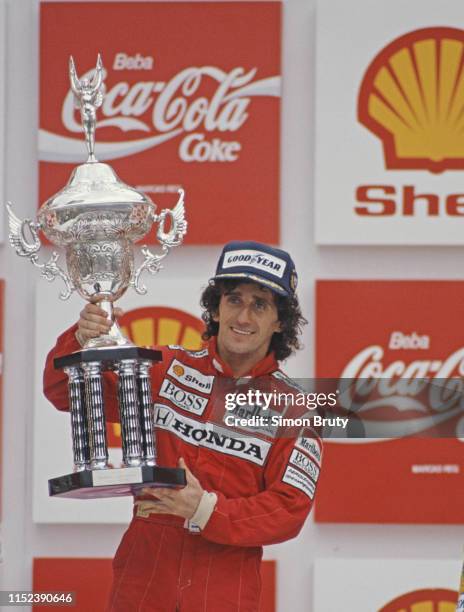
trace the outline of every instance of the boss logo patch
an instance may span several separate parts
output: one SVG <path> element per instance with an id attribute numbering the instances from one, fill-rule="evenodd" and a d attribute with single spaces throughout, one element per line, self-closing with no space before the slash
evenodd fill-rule
<path id="1" fill-rule="evenodd" d="M 292 452 L 289 463 L 301 469 L 316 482 L 318 481 L 319 475 L 320 470 L 316 464 L 306 455 L 298 450 L 294 449 Z"/>
<path id="2" fill-rule="evenodd" d="M 164 378 L 159 395 L 159 396 L 169 400 L 179 408 L 198 415 L 202 415 L 208 403 L 208 399 L 183 389 L 178 386 L 168 379 Z"/>

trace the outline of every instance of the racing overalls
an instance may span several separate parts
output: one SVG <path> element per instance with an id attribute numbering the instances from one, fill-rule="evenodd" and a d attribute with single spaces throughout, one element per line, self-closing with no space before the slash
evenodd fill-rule
<path id="1" fill-rule="evenodd" d="M 273 354 L 269 354 L 245 377 L 234 379 L 231 369 L 219 358 L 214 337 L 205 350 L 188 351 L 178 347 L 162 347 L 163 361 L 152 368 L 152 375 L 157 463 L 165 467 L 176 467 L 181 456 L 205 490 L 216 494 L 217 500 L 213 511 L 203 529 L 178 516 L 148 513 L 141 504 L 134 507 L 134 516 L 120 543 L 113 561 L 113 583 L 108 609 L 115 612 L 258 612 L 261 588 L 260 567 L 263 545 L 277 543 L 293 538 L 299 533 L 312 506 L 321 459 L 321 440 L 311 428 L 303 428 L 281 435 L 279 427 L 264 425 L 253 428 L 230 426 L 231 417 L 264 414 L 257 406 L 241 406 L 231 410 L 225 409 L 225 398 L 231 394 L 244 391 L 259 380 L 260 389 L 276 392 L 294 392 L 291 383 L 279 369 Z M 53 358 L 81 349 L 74 335 L 77 327 L 73 326 L 58 338 L 57 344 L 48 355 L 44 375 L 44 393 L 59 410 L 68 410 L 67 376 L 53 368 Z M 119 422 L 116 378 L 113 373 L 104 373 L 105 410 L 107 421 Z M 268 413 L 278 417 L 282 410 L 274 405 Z"/>

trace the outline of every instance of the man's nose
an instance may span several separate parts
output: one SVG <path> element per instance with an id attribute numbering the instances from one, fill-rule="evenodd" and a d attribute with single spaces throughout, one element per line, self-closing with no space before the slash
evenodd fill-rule
<path id="1" fill-rule="evenodd" d="M 239 323 L 243 325 L 250 323 L 251 319 L 250 314 L 250 307 L 246 305 L 242 306 L 238 314 L 237 319 L 237 323 Z"/>

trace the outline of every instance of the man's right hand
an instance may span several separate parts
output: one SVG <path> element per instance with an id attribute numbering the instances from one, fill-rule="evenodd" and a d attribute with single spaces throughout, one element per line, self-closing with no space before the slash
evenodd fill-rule
<path id="1" fill-rule="evenodd" d="M 83 310 L 81 311 L 78 323 L 78 328 L 76 332 L 76 338 L 82 346 L 88 339 L 97 337 L 109 331 L 112 325 L 111 321 L 108 317 L 106 311 L 101 308 L 96 304 L 91 303 L 87 303 Z M 114 316 L 119 318 L 122 314 L 122 310 L 119 308 L 114 308 Z"/>

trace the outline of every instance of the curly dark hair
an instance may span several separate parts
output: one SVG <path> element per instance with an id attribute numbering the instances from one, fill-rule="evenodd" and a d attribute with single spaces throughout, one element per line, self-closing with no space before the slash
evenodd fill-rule
<path id="1" fill-rule="evenodd" d="M 300 306 L 296 296 L 282 296 L 272 292 L 278 312 L 278 318 L 281 324 L 282 330 L 273 334 L 269 350 L 274 352 L 275 356 L 278 361 L 284 360 L 301 347 L 298 337 L 307 321 L 302 315 Z M 222 295 L 234 290 L 241 283 L 254 283 L 243 279 L 230 279 L 222 280 L 210 280 L 209 284 L 203 291 L 200 303 L 203 309 L 202 318 L 206 325 L 206 329 L 202 336 L 204 341 L 218 335 L 219 325 L 212 317 L 218 314 L 220 300 Z"/>

